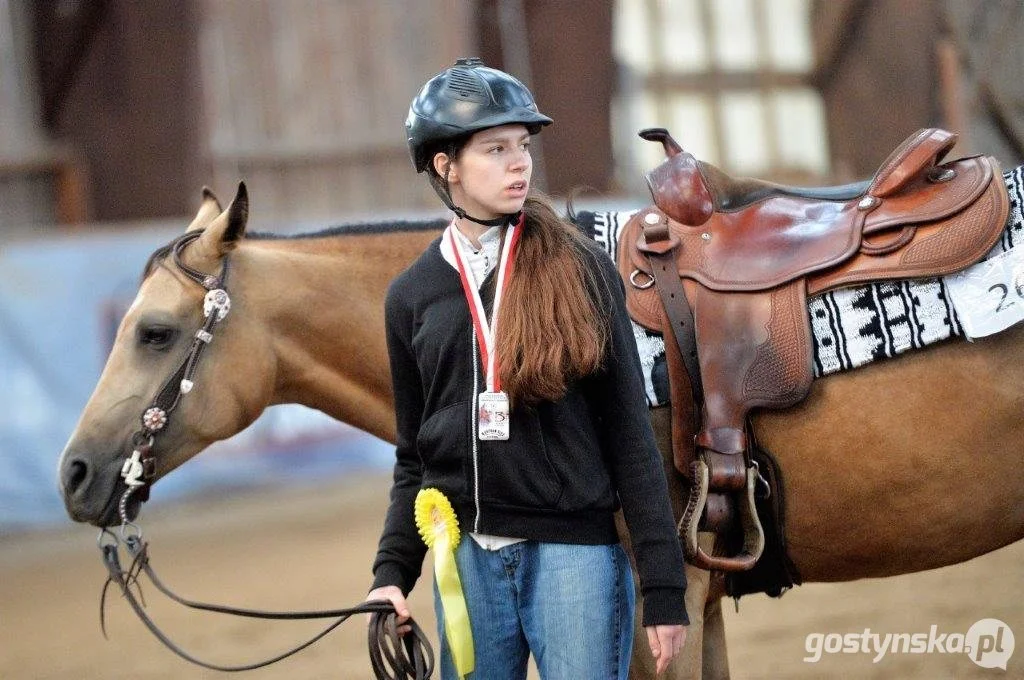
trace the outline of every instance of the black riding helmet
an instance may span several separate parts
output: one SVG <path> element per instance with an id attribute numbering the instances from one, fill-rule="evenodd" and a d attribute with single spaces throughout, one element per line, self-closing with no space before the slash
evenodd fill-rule
<path id="1" fill-rule="evenodd" d="M 410 154 L 417 172 L 429 170 L 434 155 L 445 148 L 446 144 L 457 141 L 483 129 L 509 124 L 523 124 L 531 134 L 536 134 L 543 126 L 551 123 L 552 119 L 540 113 L 532 95 L 523 83 L 505 72 L 485 66 L 479 58 L 460 58 L 455 64 L 428 81 L 411 103 L 405 124 Z M 482 224 L 501 223 L 505 219 L 485 221 L 474 219 L 452 203 L 445 178 L 437 178 L 430 172 L 431 182 L 442 200 L 460 217 L 467 218 Z"/>

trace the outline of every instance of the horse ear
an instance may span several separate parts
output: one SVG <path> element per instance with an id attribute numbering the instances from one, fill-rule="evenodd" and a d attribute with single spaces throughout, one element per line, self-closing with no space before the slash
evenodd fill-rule
<path id="1" fill-rule="evenodd" d="M 205 230 L 197 243 L 210 257 L 219 257 L 233 249 L 244 235 L 248 217 L 248 195 L 246 185 L 240 181 L 236 195 L 227 209 L 222 212 L 206 225 Z"/>
<path id="2" fill-rule="evenodd" d="M 237 241 L 243 237 L 247 223 L 249 202 L 247 188 L 243 180 L 238 185 L 236 195 L 227 211 L 227 225 L 222 238 L 222 246 L 226 249 L 233 248 Z"/>
<path id="3" fill-rule="evenodd" d="M 191 223 L 186 230 L 187 232 L 206 228 L 223 210 L 218 200 L 212 191 L 208 187 L 204 186 L 202 190 L 202 202 L 199 211 Z"/>

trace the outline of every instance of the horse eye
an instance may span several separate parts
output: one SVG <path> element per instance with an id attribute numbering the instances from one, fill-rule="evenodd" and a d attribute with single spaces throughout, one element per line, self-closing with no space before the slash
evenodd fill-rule
<path id="1" fill-rule="evenodd" d="M 169 346 L 175 338 L 177 333 L 175 329 L 165 326 L 149 326 L 140 328 L 138 333 L 140 344 L 155 348 L 163 348 Z"/>

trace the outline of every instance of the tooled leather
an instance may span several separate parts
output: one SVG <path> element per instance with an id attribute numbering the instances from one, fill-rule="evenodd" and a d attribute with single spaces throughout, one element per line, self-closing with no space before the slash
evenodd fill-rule
<path id="1" fill-rule="evenodd" d="M 796 404 L 806 397 L 813 380 L 812 343 L 804 285 L 794 284 L 776 289 L 772 295 L 772 318 L 769 324 L 769 341 L 758 347 L 756 356 L 743 382 L 742 399 L 748 408 L 763 407 L 778 409 L 787 408 Z"/>
<path id="2" fill-rule="evenodd" d="M 911 225 L 932 225 L 961 232 L 953 238 L 990 245 L 998 236 L 1003 220 L 981 218 L 991 229 L 979 231 L 957 219 L 969 207 L 980 213 L 979 198 L 986 190 L 998 195 L 1000 183 L 992 181 L 1000 172 L 994 159 L 975 157 L 941 166 L 955 170 L 956 176 L 948 182 L 933 183 L 921 178 L 907 187 L 906 193 L 886 199 L 867 211 L 857 207 L 857 202 L 816 201 L 791 197 L 774 197 L 736 213 L 717 213 L 701 227 L 688 227 L 669 219 L 669 227 L 681 242 L 676 254 L 680 274 L 715 290 L 760 290 L 777 286 L 793 279 L 838 267 L 855 256 L 864 236 Z M 646 259 L 635 247 L 642 223 L 628 225 L 619 242 L 631 264 L 626 275 L 635 270 L 650 272 Z M 892 271 L 893 278 L 912 278 L 923 266 L 955 271 L 971 263 L 948 251 L 939 251 L 940 259 L 915 265 L 914 272 Z M 667 216 L 655 207 L 638 213 L 631 221 L 639 221 L 648 211 Z"/>
<path id="3" fill-rule="evenodd" d="M 882 255 L 859 253 L 835 268 L 810 275 L 807 280 L 807 293 L 813 296 L 829 290 L 868 282 L 942 276 L 962 270 L 980 260 L 996 243 L 1008 217 L 1009 201 L 1004 182 L 992 181 L 984 193 L 966 209 L 947 219 L 917 227 L 914 237 L 905 247 Z M 999 166 L 993 161 L 995 177 L 999 177 Z"/>

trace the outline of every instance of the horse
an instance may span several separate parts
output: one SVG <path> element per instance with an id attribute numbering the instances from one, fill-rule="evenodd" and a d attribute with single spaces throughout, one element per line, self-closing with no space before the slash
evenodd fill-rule
<path id="1" fill-rule="evenodd" d="M 787 550 L 803 581 L 843 581 L 900 574 L 956 564 L 1024 538 L 1024 325 L 1019 324 L 997 335 L 971 342 L 953 340 L 815 381 L 808 397 L 792 409 L 754 414 L 753 427 L 758 441 L 775 456 L 785 474 Z M 157 481 L 211 444 L 243 430 L 270 404 L 301 403 L 386 440 L 394 441 L 394 416 L 384 335 L 383 302 L 387 284 L 439 234 L 444 222 L 430 221 L 335 229 L 290 237 L 245 233 L 249 198 L 243 184 L 226 210 L 208 189 L 186 233 L 195 237 L 179 252 L 182 266 L 215 275 L 229 258 L 231 310 L 196 366 L 191 388 L 157 439 L 149 481 Z M 203 326 L 204 289 L 163 251 L 148 262 L 137 296 L 121 322 L 108 361 L 61 456 L 58 471 L 60 491 L 70 518 L 105 528 L 139 512 L 139 496 L 119 509 L 126 487 L 120 472 L 135 446 L 140 417 L 175 370 L 194 333 Z M 719 574 L 687 566 L 687 607 L 691 620 L 685 647 L 665 675 L 675 679 L 728 677 Z M 651 409 L 677 519 L 683 511 L 688 488 L 672 464 L 667 407 Z M 654 679 L 654 664 L 638 623 L 631 679 Z"/>

